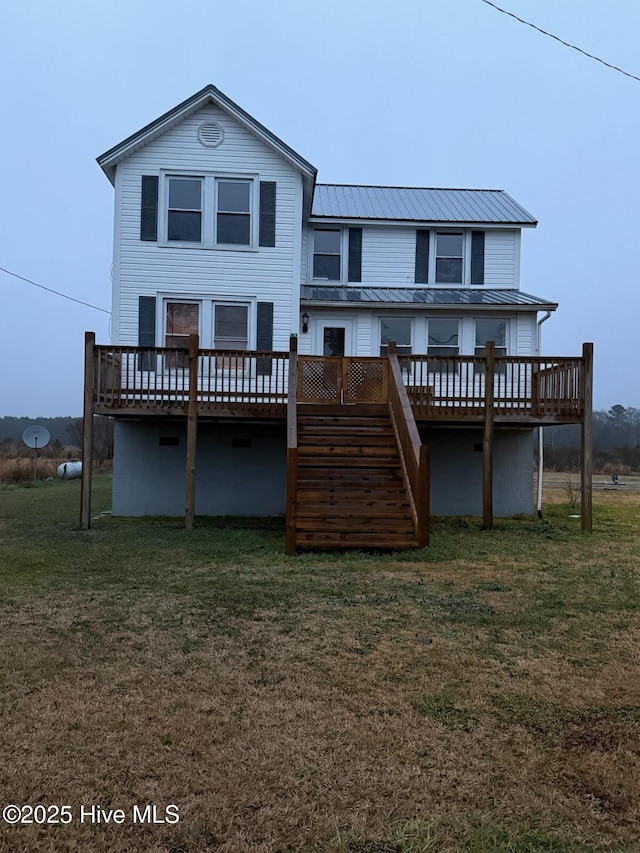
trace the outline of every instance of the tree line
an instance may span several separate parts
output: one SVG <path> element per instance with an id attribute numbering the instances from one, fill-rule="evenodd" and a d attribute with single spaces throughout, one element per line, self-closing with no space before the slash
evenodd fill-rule
<path id="1" fill-rule="evenodd" d="M 606 410 L 593 411 L 593 458 L 594 470 L 599 473 L 611 473 L 628 474 L 640 470 L 640 409 L 617 404 Z M 580 464 L 580 442 L 581 428 L 579 424 L 543 427 L 545 467 L 562 471 L 579 470 Z"/>

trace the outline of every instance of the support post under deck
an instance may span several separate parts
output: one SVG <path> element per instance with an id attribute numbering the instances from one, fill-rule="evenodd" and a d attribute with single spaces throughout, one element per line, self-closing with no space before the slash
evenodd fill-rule
<path id="1" fill-rule="evenodd" d="M 493 450 L 494 428 L 494 385 L 495 363 L 495 345 L 493 341 L 487 341 L 485 352 L 486 359 L 485 366 L 486 370 L 485 377 L 485 413 L 483 433 L 483 529 L 489 530 L 493 528 L 494 523 L 493 512 Z"/>
<path id="2" fill-rule="evenodd" d="M 81 528 L 86 530 L 90 529 L 91 513 L 91 499 L 93 456 L 93 411 L 95 332 L 85 332 L 85 358 L 83 412 L 82 457 L 80 522 Z"/>
<path id="3" fill-rule="evenodd" d="M 581 527 L 583 532 L 592 532 L 592 479 L 593 467 L 592 458 L 593 384 L 593 343 L 583 343 L 583 350 L 583 418 L 581 426 Z"/>
<path id="4" fill-rule="evenodd" d="M 197 403 L 198 381 L 198 359 L 199 339 L 197 334 L 189 336 L 189 390 L 187 422 L 186 473 L 186 498 L 185 527 L 189 530 L 193 529 L 195 513 L 195 479 L 197 435 Z"/>

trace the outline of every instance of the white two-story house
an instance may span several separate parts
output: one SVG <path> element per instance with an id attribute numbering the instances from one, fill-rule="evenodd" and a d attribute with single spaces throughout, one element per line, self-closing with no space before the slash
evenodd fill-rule
<path id="1" fill-rule="evenodd" d="M 115 188 L 112 344 L 93 349 L 95 385 L 92 411 L 116 416 L 113 512 L 122 515 L 177 515 L 185 512 L 185 493 L 192 512 L 204 515 L 274 515 L 287 509 L 288 445 L 304 456 L 338 454 L 334 467 L 347 474 L 354 455 L 368 455 L 356 432 L 341 457 L 336 435 L 299 449 L 297 435 L 305 435 L 305 418 L 324 416 L 338 418 L 385 417 L 389 383 L 402 376 L 401 398 L 413 408 L 412 436 L 431 448 L 431 513 L 481 515 L 487 499 L 487 473 L 492 476 L 492 515 L 533 512 L 533 429 L 537 423 L 581 418 L 580 391 L 563 378 L 552 396 L 550 376 L 566 368 L 541 361 L 539 325 L 557 304 L 520 291 L 521 234 L 537 220 L 504 191 L 317 184 L 315 168 L 211 84 L 98 157 L 98 162 Z M 390 423 L 360 424 L 362 431 L 395 436 L 395 454 L 388 467 L 407 467 L 411 451 L 404 448 L 393 411 Z M 296 358 L 296 436 L 286 435 L 292 358 Z M 304 484 L 289 473 L 289 491 Z M 407 501 L 416 517 L 417 501 L 409 494 Z M 196 334 L 198 354 L 188 355 Z M 377 391 L 364 393 L 370 379 Z M 188 436 L 190 392 L 192 433 Z"/>

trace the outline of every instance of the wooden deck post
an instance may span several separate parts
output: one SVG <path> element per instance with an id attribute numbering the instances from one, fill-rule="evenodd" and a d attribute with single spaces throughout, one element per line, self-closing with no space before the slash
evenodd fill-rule
<path id="1" fill-rule="evenodd" d="M 483 529 L 488 530 L 493 529 L 493 443 L 494 421 L 494 385 L 495 363 L 495 343 L 487 340 L 485 351 L 486 360 L 485 365 L 485 413 L 483 433 Z"/>
<path id="2" fill-rule="evenodd" d="M 197 433 L 197 405 L 198 383 L 198 359 L 199 339 L 197 333 L 189 336 L 189 392 L 187 416 L 186 478 L 186 498 L 185 527 L 189 530 L 193 529 L 195 512 L 195 480 Z"/>
<path id="3" fill-rule="evenodd" d="M 298 383 L 297 362 L 298 337 L 291 336 L 290 340 L 287 407 L 287 493 L 286 516 L 286 533 L 285 552 L 289 555 L 295 555 L 297 548 L 296 540 L 297 524 L 298 456 L 297 431 L 297 387 Z"/>
<path id="4" fill-rule="evenodd" d="M 91 515 L 91 498 L 93 455 L 93 412 L 95 341 L 95 332 L 85 332 L 85 341 L 84 393 L 83 402 L 83 425 L 80 521 L 81 528 L 86 530 L 90 529 Z"/>
<path id="5" fill-rule="evenodd" d="M 583 387 L 582 391 L 583 399 L 583 417 L 581 425 L 581 527 L 583 532 L 592 532 L 592 475 L 593 467 L 592 460 L 593 380 L 593 343 L 583 343 L 583 369 L 582 373 Z"/>

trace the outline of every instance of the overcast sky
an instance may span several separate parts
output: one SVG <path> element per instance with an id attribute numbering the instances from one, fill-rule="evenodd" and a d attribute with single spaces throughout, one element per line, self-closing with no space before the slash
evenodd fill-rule
<path id="1" fill-rule="evenodd" d="M 216 86 L 318 168 L 320 182 L 505 189 L 541 222 L 523 236 L 521 289 L 561 305 L 544 327 L 544 352 L 554 355 L 579 355 L 583 341 L 595 341 L 595 407 L 640 406 L 640 291 L 637 261 L 640 164 L 640 82 L 621 75 L 501 14 L 480 0 L 326 0 L 315 4 L 291 0 L 179 0 L 25 0 L 3 4 L 0 44 L 2 131 L 0 138 L 0 267 L 105 309 L 110 309 L 113 190 L 94 158 L 210 82 Z M 109 316 L 45 292 L 0 272 L 0 416 L 81 415 L 83 332 L 93 329 L 100 344 L 110 342 Z M 640 2 L 629 0 L 498 0 L 498 4 L 585 50 L 640 76 Z"/>

